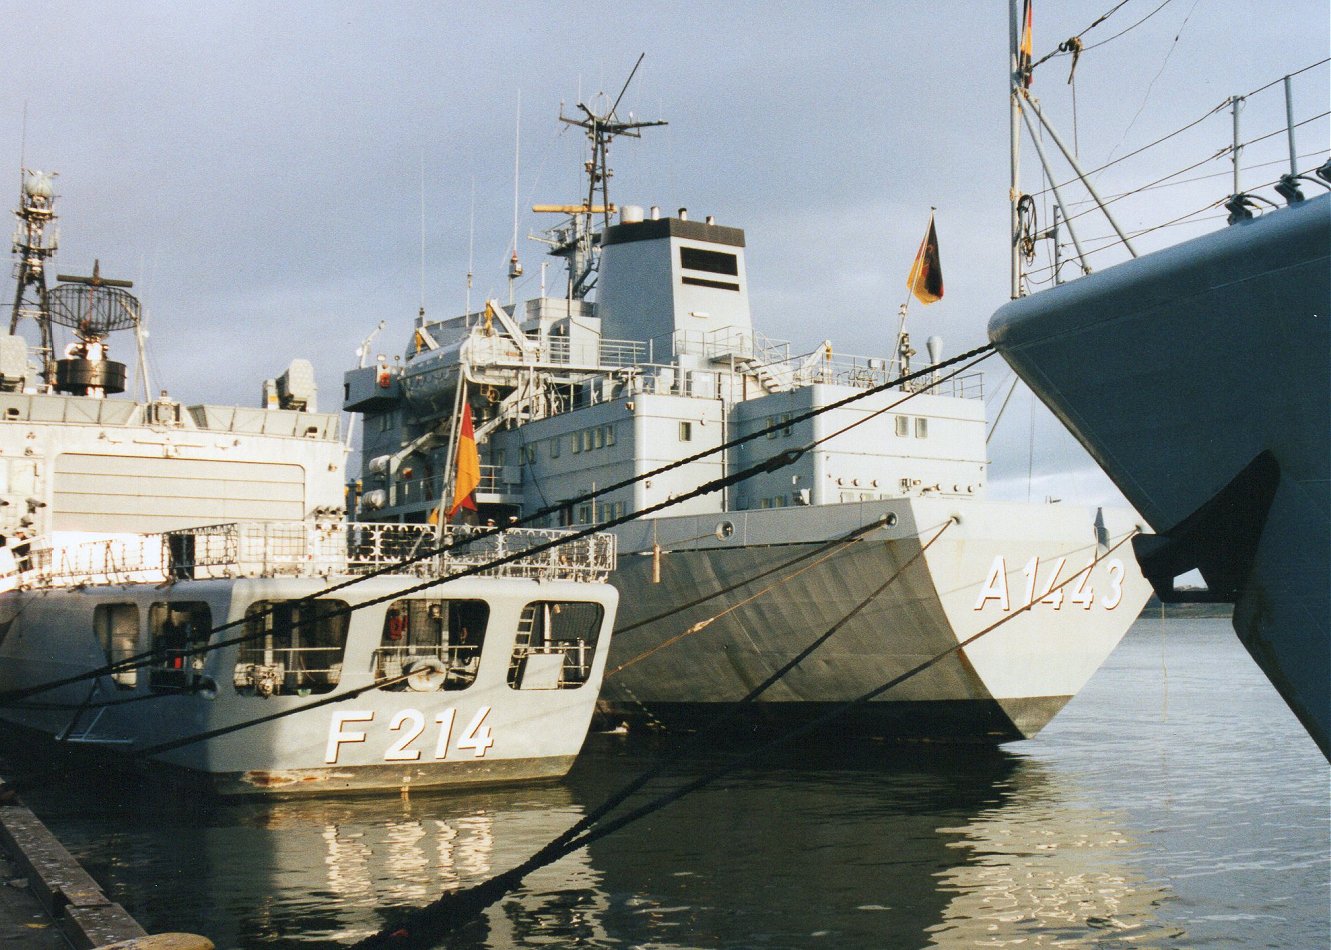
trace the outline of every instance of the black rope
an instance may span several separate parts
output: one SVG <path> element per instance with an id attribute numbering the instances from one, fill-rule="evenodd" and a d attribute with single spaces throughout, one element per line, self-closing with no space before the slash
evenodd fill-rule
<path id="1" fill-rule="evenodd" d="M 563 833 L 519 865 L 476 885 L 445 893 L 430 904 L 409 911 L 376 934 L 350 946 L 355 950 L 427 948 L 433 945 L 517 888 L 528 874 L 625 827 L 710 784 L 788 742 L 825 727 L 850 710 L 879 697 L 895 687 L 934 666 L 1026 612 L 1047 597 L 1079 579 L 1134 536 L 1135 528 L 1084 568 L 1012 612 L 974 634 L 869 691 L 839 705 L 795 729 L 759 745 L 616 818 L 600 823 L 600 818 L 630 796 L 621 790 L 594 812 Z M 626 786 L 636 791 L 646 784 L 638 779 Z M 815 646 L 824 641 L 831 631 L 815 641 Z"/>
<path id="2" fill-rule="evenodd" d="M 742 471 L 716 479 L 689 492 L 614 519 L 474 565 L 380 597 L 320 613 L 318 618 L 295 622 L 293 626 L 336 617 L 464 577 L 473 576 L 582 539 L 696 497 L 720 490 L 753 476 L 774 471 L 794 463 L 803 454 L 827 439 L 825 437 L 797 450 L 787 450 Z M 595 490 L 572 500 L 571 504 L 581 503 L 674 469 L 884 391 L 936 374 L 937 370 L 973 359 L 977 363 L 994 352 L 993 344 L 986 344 L 930 367 L 863 390 L 835 402 L 805 412 L 645 473 Z M 450 542 L 288 602 L 292 605 L 305 605 L 374 577 L 392 574 L 409 565 L 499 534 L 508 529 L 498 527 L 477 531 L 455 543 Z M 156 651 L 148 650 L 82 673 L 36 685 L 0 692 L 0 706 L 6 706 L 49 690 L 146 666 L 152 662 Z M 195 656 L 256 640 L 261 632 L 190 647 L 182 655 Z M 207 638 L 264 617 L 276 608 L 271 608 L 212 627 L 206 634 Z M 873 412 L 870 419 L 955 376 L 969 367 L 933 380 L 886 408 Z M 507 527 L 522 526 L 559 509 L 545 508 Z"/>

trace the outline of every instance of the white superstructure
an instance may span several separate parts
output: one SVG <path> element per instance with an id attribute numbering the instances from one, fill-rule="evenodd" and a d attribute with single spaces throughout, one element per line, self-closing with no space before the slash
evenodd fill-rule
<path id="1" fill-rule="evenodd" d="M 606 206 L 565 206 L 570 221 L 551 232 L 550 243 L 571 265 L 566 293 L 441 320 L 418 317 L 405 353 L 347 372 L 344 408 L 364 415 L 363 467 L 350 505 L 354 520 L 422 523 L 452 495 L 451 473 L 463 405 L 473 419 L 480 457 L 479 518 L 575 528 L 611 522 L 620 544 L 616 584 L 622 603 L 600 708 L 612 720 L 709 725 L 723 712 L 742 713 L 732 724 L 806 720 L 944 653 L 933 669 L 859 707 L 836 728 L 877 734 L 1000 741 L 1033 734 L 1076 692 L 1125 632 L 1148 592 L 1125 543 L 1137 524 L 1131 512 L 985 501 L 988 474 L 981 378 L 968 372 L 891 385 L 907 368 L 902 357 L 847 357 L 826 340 L 801 354 L 754 331 L 749 311 L 744 231 L 706 219 L 625 206 L 611 224 Z M 735 705 L 762 680 L 834 626 L 836 634 L 749 706 Z M 598 151 L 614 116 L 582 122 Z M 631 513 L 676 500 L 668 509 L 633 522 Z M 1010 620 L 969 646 L 958 644 L 1005 618 Z M 693 495 L 697 487 L 719 479 L 715 491 Z"/>

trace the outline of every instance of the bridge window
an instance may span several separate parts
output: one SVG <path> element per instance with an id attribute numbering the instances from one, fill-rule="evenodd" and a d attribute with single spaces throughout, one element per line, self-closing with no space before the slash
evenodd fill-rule
<path id="1" fill-rule="evenodd" d="M 734 276 L 738 275 L 737 255 L 728 253 L 691 247 L 680 247 L 680 265 L 687 269 Z"/>

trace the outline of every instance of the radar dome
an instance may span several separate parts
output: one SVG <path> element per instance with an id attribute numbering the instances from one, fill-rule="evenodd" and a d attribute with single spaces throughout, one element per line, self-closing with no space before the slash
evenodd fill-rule
<path id="1" fill-rule="evenodd" d="M 39 198 L 48 200 L 53 197 L 53 186 L 50 175 L 39 171 L 28 172 L 24 185 L 24 192 L 30 198 Z"/>

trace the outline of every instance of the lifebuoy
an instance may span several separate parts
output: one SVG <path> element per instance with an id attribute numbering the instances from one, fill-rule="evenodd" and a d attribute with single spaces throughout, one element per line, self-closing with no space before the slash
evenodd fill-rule
<path id="1" fill-rule="evenodd" d="M 407 676 L 407 685 L 412 691 L 423 692 L 438 691 L 443 685 L 447 675 L 446 667 L 441 660 L 435 657 L 422 657 L 407 661 L 404 665 L 404 672 Z"/>

